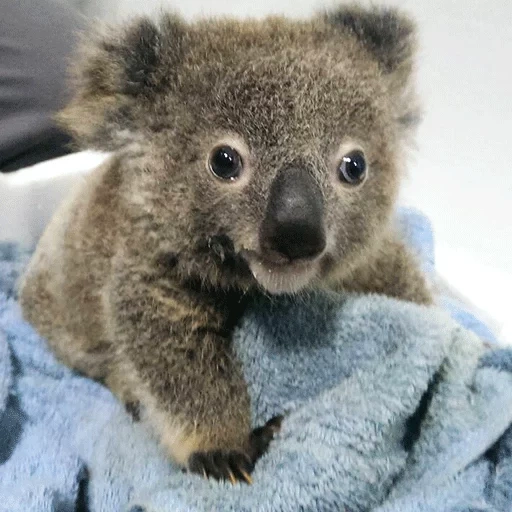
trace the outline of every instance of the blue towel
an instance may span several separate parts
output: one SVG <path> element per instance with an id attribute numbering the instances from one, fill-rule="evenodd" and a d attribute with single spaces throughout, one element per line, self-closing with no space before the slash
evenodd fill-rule
<path id="1" fill-rule="evenodd" d="M 69 370 L 57 362 L 42 339 L 21 318 L 13 286 L 29 256 L 5 242 L 0 247 L 0 512 L 67 512 L 296 511 L 375 511 L 382 512 L 459 511 L 512 511 L 512 371 L 512 351 L 505 349 L 486 350 L 480 338 L 493 342 L 492 332 L 447 297 L 438 298 L 442 308 L 418 306 L 379 296 L 346 296 L 320 292 L 298 302 L 285 298 L 263 300 L 248 312 L 235 334 L 234 347 L 241 361 L 251 394 L 254 424 L 259 424 L 276 413 L 287 412 L 282 431 L 255 468 L 253 486 L 209 481 L 180 471 L 164 456 L 151 432 L 142 423 L 134 423 L 106 388 Z M 420 213 L 403 209 L 397 219 L 404 235 L 419 256 L 427 273 L 434 273 L 432 229 Z"/>

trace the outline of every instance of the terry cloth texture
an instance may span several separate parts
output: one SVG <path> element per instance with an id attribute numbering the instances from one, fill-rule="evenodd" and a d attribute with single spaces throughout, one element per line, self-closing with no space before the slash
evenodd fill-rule
<path id="1" fill-rule="evenodd" d="M 443 308 L 423 307 L 379 296 L 344 296 L 332 293 L 313 294 L 299 301 L 283 298 L 262 301 L 249 311 L 234 335 L 234 348 L 243 365 L 252 401 L 254 425 L 259 425 L 277 413 L 287 412 L 282 431 L 255 468 L 253 485 L 218 483 L 180 472 L 166 457 L 145 425 L 134 422 L 106 388 L 60 365 L 39 336 L 21 318 L 13 286 L 28 257 L 6 242 L 0 246 L 0 512 L 50 512 L 329 511 L 428 512 L 445 511 L 512 511 L 512 351 L 506 349 L 486 350 L 478 335 L 494 342 L 489 330 L 447 297 L 439 298 Z M 427 272 L 434 273 L 432 234 L 427 220 L 416 212 L 402 209 L 398 219 L 405 237 L 418 253 Z"/>

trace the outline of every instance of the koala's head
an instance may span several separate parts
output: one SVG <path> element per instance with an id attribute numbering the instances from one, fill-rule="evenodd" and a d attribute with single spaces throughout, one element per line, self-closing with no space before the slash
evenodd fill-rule
<path id="1" fill-rule="evenodd" d="M 60 118 L 83 146 L 117 152 L 124 157 L 124 191 L 137 219 L 145 218 L 145 227 L 161 244 L 162 249 L 175 253 L 178 268 L 183 276 L 195 276 L 211 282 L 247 286 L 257 283 L 270 293 L 296 292 L 347 272 L 366 257 L 389 226 L 403 165 L 404 147 L 418 114 L 411 86 L 414 26 L 406 16 L 392 9 L 364 9 L 345 5 L 329 13 L 299 22 L 276 17 L 258 21 L 208 20 L 189 24 L 174 16 L 166 16 L 157 23 L 144 18 L 120 29 L 108 30 L 86 42 L 76 68 L 75 96 Z"/>

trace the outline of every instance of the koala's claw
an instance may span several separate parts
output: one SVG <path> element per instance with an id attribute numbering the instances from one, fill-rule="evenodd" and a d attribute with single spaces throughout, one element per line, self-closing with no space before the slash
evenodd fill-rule
<path id="1" fill-rule="evenodd" d="M 190 457 L 188 461 L 188 470 L 193 473 L 199 474 L 206 478 L 229 481 L 234 484 L 242 481 L 250 485 L 252 484 L 251 474 L 254 468 L 256 462 L 267 450 L 276 433 L 280 432 L 283 416 L 276 416 L 262 426 L 255 429 L 251 432 L 249 442 L 249 454 L 237 451 L 228 451 L 218 450 L 202 452 L 194 452 Z"/>
<path id="2" fill-rule="evenodd" d="M 272 418 L 268 421 L 264 425 L 253 430 L 250 437 L 250 443 L 251 457 L 254 464 L 267 450 L 270 444 L 276 434 L 280 431 L 283 419 L 283 416 L 279 415 Z"/>
<path id="3" fill-rule="evenodd" d="M 241 481 L 251 484 L 252 482 L 250 475 L 254 467 L 254 465 L 249 456 L 241 452 L 235 451 L 226 451 L 216 450 L 218 451 L 196 452 L 191 455 L 188 462 L 188 467 L 189 471 L 205 476 L 207 478 L 213 478 L 217 480 L 225 480 L 234 483 Z"/>

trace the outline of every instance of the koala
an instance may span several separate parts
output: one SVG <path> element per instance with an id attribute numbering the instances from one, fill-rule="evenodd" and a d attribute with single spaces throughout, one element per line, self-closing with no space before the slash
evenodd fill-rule
<path id="1" fill-rule="evenodd" d="M 84 37 L 72 71 L 73 97 L 58 118 L 81 147 L 110 152 L 108 160 L 84 179 L 58 209 L 40 241 L 20 286 L 20 301 L 24 316 L 47 340 L 59 359 L 75 370 L 101 382 L 156 432 L 163 448 L 185 470 L 216 479 L 250 482 L 254 466 L 280 428 L 282 417 L 270 418 L 268 423 L 252 430 L 249 398 L 241 367 L 231 348 L 231 335 L 247 305 L 262 295 L 299 295 L 318 289 L 381 294 L 426 305 L 433 299 L 419 266 L 395 232 L 392 219 L 419 110 L 414 89 L 415 24 L 396 9 L 344 5 L 299 21 L 277 16 L 257 20 L 203 19 L 188 23 L 175 14 L 163 14 L 157 21 L 142 16 L 121 27 L 106 27 Z"/>

